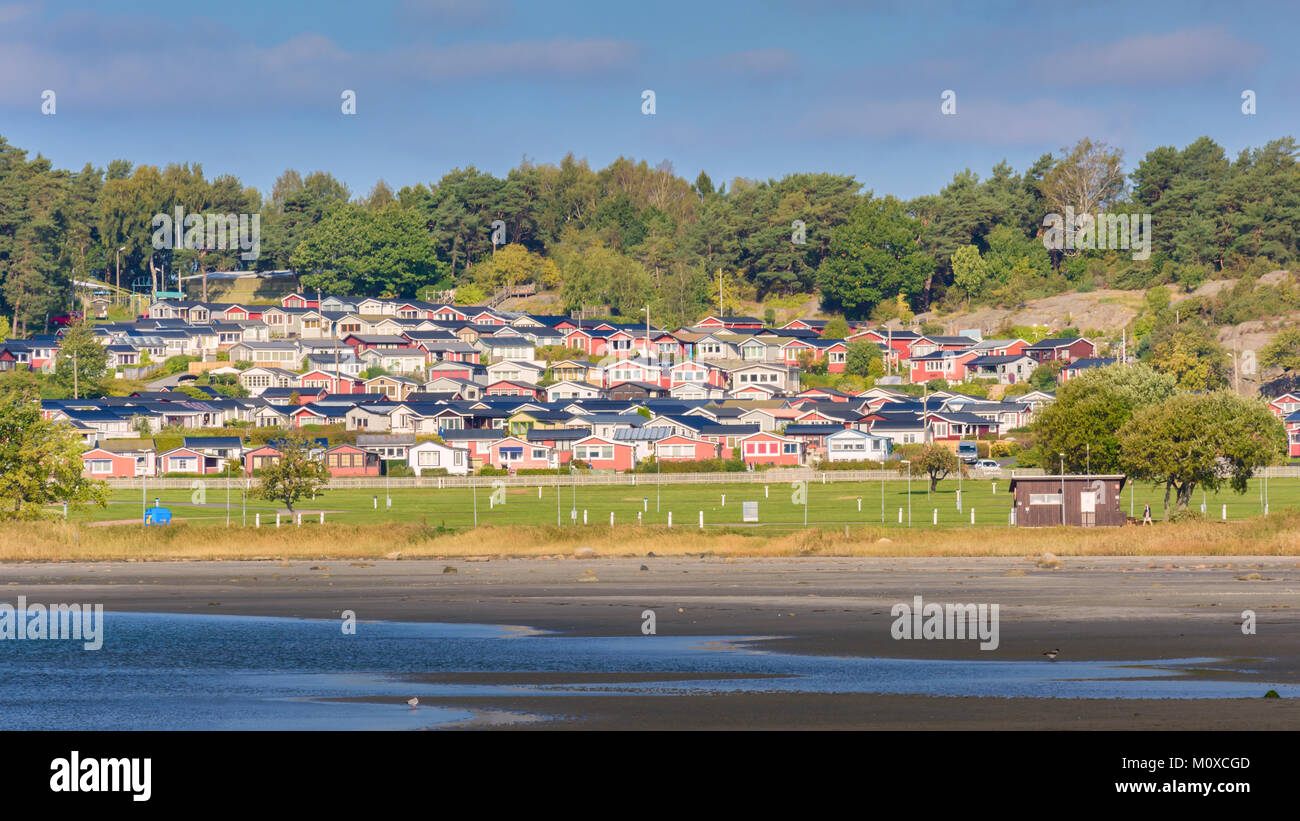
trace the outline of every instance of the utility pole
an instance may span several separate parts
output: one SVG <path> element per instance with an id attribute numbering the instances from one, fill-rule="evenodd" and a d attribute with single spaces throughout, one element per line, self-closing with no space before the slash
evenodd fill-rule
<path id="1" fill-rule="evenodd" d="M 719 306 L 719 317 L 724 316 L 723 303 L 722 269 L 719 267 L 718 272 Z"/>
<path id="2" fill-rule="evenodd" d="M 77 351 L 74 349 L 72 353 L 74 374 L 74 399 L 79 399 L 79 382 L 78 359 Z"/>

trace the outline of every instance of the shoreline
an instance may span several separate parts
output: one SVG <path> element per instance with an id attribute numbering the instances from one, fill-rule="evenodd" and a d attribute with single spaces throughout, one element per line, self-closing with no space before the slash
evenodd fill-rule
<path id="1" fill-rule="evenodd" d="M 354 610 L 359 627 L 373 620 L 517 625 L 572 636 L 640 636 L 644 610 L 654 609 L 659 636 L 764 637 L 752 648 L 794 654 L 972 660 L 1036 660 L 1048 649 L 1059 649 L 1063 660 L 1129 661 L 1212 658 L 1227 670 L 1196 675 L 1300 683 L 1300 563 L 1293 557 L 1121 557 L 1063 557 L 1050 566 L 1020 558 L 641 558 L 348 561 L 0 563 L 4 600 L 97 602 L 112 611 L 339 619 L 342 610 Z M 1134 700 L 995 698 L 896 695 L 765 693 L 566 696 L 562 701 L 521 691 L 518 695 L 430 698 L 427 704 L 493 712 L 492 728 L 622 728 L 1089 729 L 1300 729 L 1300 699 Z M 1000 647 L 981 652 L 978 641 L 893 640 L 890 631 L 892 605 L 919 595 L 927 602 L 1000 604 Z M 502 720 L 502 712 L 547 717 L 523 726 Z M 1240 625 L 1244 609 L 1256 612 L 1256 634 L 1244 635 Z M 537 682 L 546 676 L 525 671 L 502 677 Z M 617 680 L 625 670 L 576 675 Z"/>

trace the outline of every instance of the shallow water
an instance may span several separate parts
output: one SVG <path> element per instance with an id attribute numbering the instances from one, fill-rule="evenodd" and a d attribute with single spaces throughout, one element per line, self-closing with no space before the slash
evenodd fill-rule
<path id="1" fill-rule="evenodd" d="M 973 661 L 821 657 L 767 652 L 751 637 L 683 637 L 635 635 L 599 638 L 564 637 L 504 626 L 359 621 L 355 635 L 343 635 L 338 621 L 195 615 L 106 613 L 103 649 L 86 652 L 79 641 L 0 640 L 0 729 L 414 729 L 483 720 L 482 712 L 426 706 L 411 710 L 403 704 L 330 701 L 358 697 L 454 696 L 612 694 L 685 694 L 707 692 L 855 692 L 997 697 L 1121 698 L 1209 698 L 1258 697 L 1271 688 L 1285 697 L 1300 696 L 1300 686 L 1249 681 L 1217 681 L 1183 672 L 1218 660 L 1186 659 L 1171 662 Z M 416 674 L 546 672 L 582 674 L 594 672 L 659 673 L 702 673 L 703 680 L 599 684 L 449 684 L 412 681 Z M 763 674 L 774 678 L 710 679 L 709 675 Z"/>

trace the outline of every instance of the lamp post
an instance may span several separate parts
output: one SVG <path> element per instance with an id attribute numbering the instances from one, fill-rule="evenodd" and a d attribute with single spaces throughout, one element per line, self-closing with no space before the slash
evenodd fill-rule
<path id="1" fill-rule="evenodd" d="M 125 246 L 117 248 L 115 253 L 116 273 L 116 287 L 120 290 L 121 286 L 120 277 L 120 253 L 126 250 Z"/>
<path id="2" fill-rule="evenodd" d="M 1065 507 L 1066 503 L 1065 486 L 1065 476 L 1063 460 L 1064 460 L 1064 453 L 1059 453 L 1061 469 L 1061 523 L 1064 527 L 1066 523 L 1066 512 Z"/>
<path id="3" fill-rule="evenodd" d="M 907 465 L 907 486 L 908 508 L 908 526 L 910 529 L 912 518 L 912 506 L 910 488 L 910 470 L 911 460 L 902 460 L 903 464 Z"/>

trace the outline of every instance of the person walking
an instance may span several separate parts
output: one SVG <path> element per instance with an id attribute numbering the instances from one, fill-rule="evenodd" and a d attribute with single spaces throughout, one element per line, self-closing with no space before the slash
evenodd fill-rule
<path id="1" fill-rule="evenodd" d="M 1144 511 L 1142 524 L 1146 525 L 1152 523 L 1151 511 L 1149 503 L 1144 505 Z"/>

